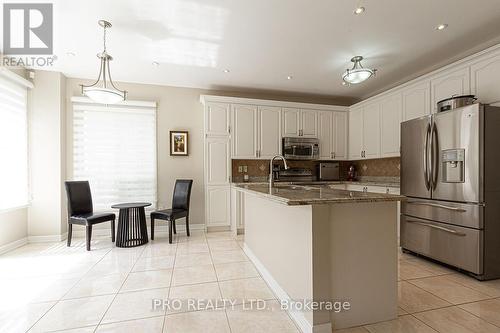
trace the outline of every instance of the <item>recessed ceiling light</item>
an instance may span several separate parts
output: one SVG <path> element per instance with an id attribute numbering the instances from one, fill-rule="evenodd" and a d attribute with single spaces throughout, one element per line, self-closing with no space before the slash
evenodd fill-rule
<path id="1" fill-rule="evenodd" d="M 365 10 L 365 8 L 363 7 L 359 7 L 354 10 L 354 14 L 358 15 L 364 12 Z"/>
<path id="2" fill-rule="evenodd" d="M 289 75 L 288 77 L 287 75 L 287 80 L 292 80 L 293 78 L 293 76 Z"/>
<path id="3" fill-rule="evenodd" d="M 343 81 L 342 80 L 342 85 L 345 86 L 349 85 L 348 84 L 347 82 Z"/>
<path id="4" fill-rule="evenodd" d="M 224 69 L 223 71 L 224 73 L 228 73 L 231 71 L 228 69 Z"/>
<path id="5" fill-rule="evenodd" d="M 157 67 L 161 64 L 159 62 L 155 61 L 154 62 L 153 60 L 152 65 Z"/>
<path id="6" fill-rule="evenodd" d="M 448 24 L 439 24 L 436 28 L 436 30 L 443 30 L 447 28 L 448 26 Z"/>
<path id="7" fill-rule="evenodd" d="M 66 55 L 72 57 L 76 56 L 76 53 L 74 52 L 66 52 Z"/>

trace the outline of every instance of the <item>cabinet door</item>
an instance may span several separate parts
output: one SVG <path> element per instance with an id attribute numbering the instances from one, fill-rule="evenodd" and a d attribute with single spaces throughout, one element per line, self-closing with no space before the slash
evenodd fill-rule
<path id="1" fill-rule="evenodd" d="M 404 121 L 417 118 L 431 114 L 430 113 L 430 86 L 429 82 L 425 82 L 409 87 L 405 88 L 403 91 L 403 117 Z"/>
<path id="2" fill-rule="evenodd" d="M 278 154 L 280 154 L 281 148 L 281 107 L 259 107 L 258 122 L 258 141 L 259 158 L 269 159 Z"/>
<path id="3" fill-rule="evenodd" d="M 230 108 L 229 104 L 223 103 L 207 103 L 205 107 L 205 134 L 210 135 L 217 135 L 228 136 L 230 131 L 229 127 L 230 121 Z"/>
<path id="4" fill-rule="evenodd" d="M 376 158 L 380 157 L 380 102 L 376 102 L 365 106 L 363 109 L 363 136 L 364 158 Z"/>
<path id="5" fill-rule="evenodd" d="M 206 186 L 206 224 L 208 227 L 215 226 L 230 226 L 230 186 Z"/>
<path id="6" fill-rule="evenodd" d="M 333 136 L 332 134 L 333 141 L 332 145 L 333 147 L 333 157 L 338 160 L 342 160 L 347 158 L 347 122 L 348 112 L 334 112 L 333 125 Z"/>
<path id="7" fill-rule="evenodd" d="M 299 109 L 289 108 L 283 108 L 282 114 L 283 116 L 283 121 L 282 132 L 284 137 L 289 136 L 299 136 L 299 123 L 300 123 L 299 119 L 300 113 Z"/>
<path id="8" fill-rule="evenodd" d="M 482 60 L 471 65 L 470 69 L 471 73 L 471 92 L 477 97 L 479 102 L 486 104 L 491 104 L 495 106 L 500 106 L 500 54 Z"/>
<path id="9" fill-rule="evenodd" d="M 470 94 L 470 81 L 469 68 L 465 68 L 449 73 L 441 75 L 431 79 L 431 100 L 432 112 L 437 112 L 437 102 L 438 102 L 444 99 L 452 97 L 454 95 L 465 95 Z"/>
<path id="10" fill-rule="evenodd" d="M 363 149 L 363 108 L 356 108 L 350 110 L 349 115 L 349 159 L 361 159 L 361 152 Z"/>
<path id="11" fill-rule="evenodd" d="M 235 188 L 231 188 L 231 205 L 230 209 L 231 219 L 231 228 L 237 235 L 237 230 L 244 228 L 244 206 L 243 193 Z"/>
<path id="12" fill-rule="evenodd" d="M 320 159 L 325 160 L 332 159 L 334 150 L 333 146 L 333 134 L 334 134 L 332 130 L 334 113 L 330 111 L 319 111 L 318 114 L 318 130 L 319 146 L 320 150 L 319 157 Z"/>
<path id="13" fill-rule="evenodd" d="M 205 147 L 206 170 L 205 168 L 206 175 L 205 179 L 206 185 L 229 185 L 231 172 L 230 163 L 231 159 L 230 154 L 230 147 L 229 138 L 225 137 L 207 137 Z"/>
<path id="14" fill-rule="evenodd" d="M 306 137 L 311 137 L 316 138 L 318 135 L 318 121 L 317 123 L 318 112 L 314 110 L 301 110 L 301 116 L 300 129 L 302 130 L 301 135 L 301 136 Z"/>
<path id="15" fill-rule="evenodd" d="M 252 105 L 232 105 L 233 112 L 232 116 L 233 120 L 232 147 L 232 157 L 244 159 L 253 158 L 257 158 L 257 107 Z"/>
<path id="16" fill-rule="evenodd" d="M 400 126 L 402 119 L 402 100 L 401 93 L 384 98 L 381 102 L 380 116 L 381 126 L 381 156 L 385 157 L 400 156 Z"/>

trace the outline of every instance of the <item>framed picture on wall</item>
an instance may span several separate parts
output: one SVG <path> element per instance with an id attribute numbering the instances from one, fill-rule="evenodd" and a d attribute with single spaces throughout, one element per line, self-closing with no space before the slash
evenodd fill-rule
<path id="1" fill-rule="evenodd" d="M 170 131 L 170 155 L 173 156 L 188 156 L 188 131 Z"/>

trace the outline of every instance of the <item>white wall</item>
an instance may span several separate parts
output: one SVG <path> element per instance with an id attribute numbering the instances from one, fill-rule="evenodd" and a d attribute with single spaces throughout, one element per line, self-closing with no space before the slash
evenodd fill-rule
<path id="1" fill-rule="evenodd" d="M 31 200 L 28 212 L 28 236 L 35 240 L 55 240 L 59 238 L 63 238 L 66 226 L 64 214 L 63 179 L 66 175 L 63 162 L 65 158 L 64 123 L 65 105 L 64 100 L 65 84 L 65 77 L 59 72 L 37 71 L 34 81 L 35 86 L 31 92 L 29 139 Z"/>
<path id="2" fill-rule="evenodd" d="M 0 254 L 3 252 L 2 249 L 4 246 L 8 246 L 9 244 L 26 238 L 28 233 L 27 230 L 27 207 L 18 209 L 7 211 L 0 213 Z"/>

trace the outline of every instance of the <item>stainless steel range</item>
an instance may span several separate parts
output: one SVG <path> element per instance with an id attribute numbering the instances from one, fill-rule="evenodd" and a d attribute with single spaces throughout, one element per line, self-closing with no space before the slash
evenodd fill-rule
<path id="1" fill-rule="evenodd" d="M 401 205 L 401 230 L 400 239 L 402 248 L 434 259 L 461 269 L 482 280 L 500 278 L 500 108 L 477 104 L 471 105 L 404 122 L 401 127 L 401 193 L 409 198 Z"/>

